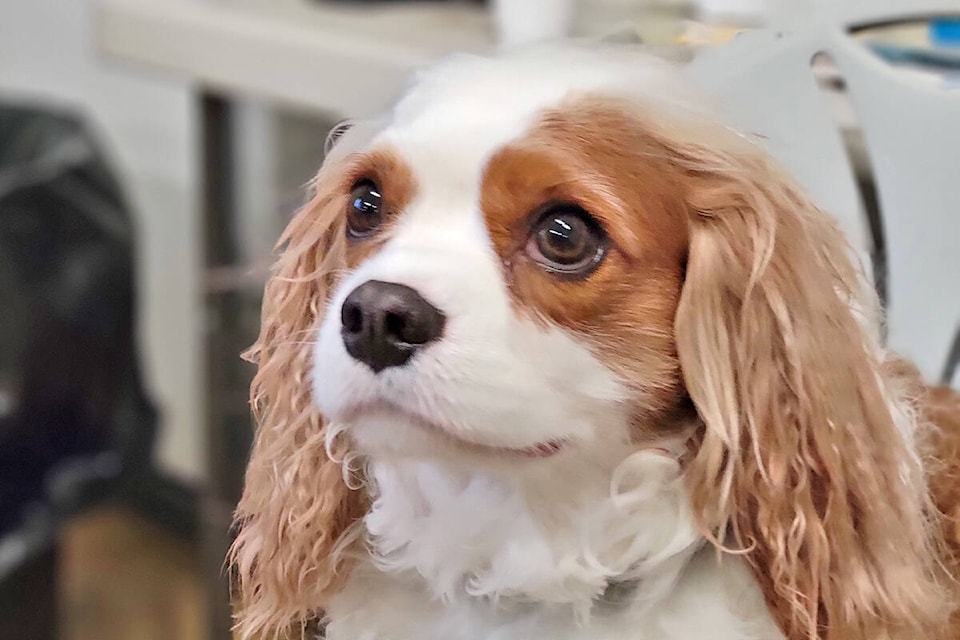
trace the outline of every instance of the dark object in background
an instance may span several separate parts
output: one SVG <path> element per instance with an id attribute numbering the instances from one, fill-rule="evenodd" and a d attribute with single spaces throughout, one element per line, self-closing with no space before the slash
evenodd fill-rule
<path id="1" fill-rule="evenodd" d="M 50 567 L 41 566 L 31 575 L 22 568 L 50 556 L 58 522 L 77 509 L 108 496 L 115 488 L 148 472 L 157 420 L 156 412 L 143 391 L 135 343 L 133 236 L 130 218 L 120 190 L 85 124 L 70 115 L 17 106 L 0 106 L 0 594 L 0 638 L 14 633 L 11 621 L 20 615 L 25 622 L 37 618 L 36 593 L 10 586 L 20 578 L 27 586 Z"/>

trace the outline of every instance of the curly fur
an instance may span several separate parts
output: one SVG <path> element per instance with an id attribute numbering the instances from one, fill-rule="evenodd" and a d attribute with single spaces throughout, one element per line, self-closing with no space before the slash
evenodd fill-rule
<path id="1" fill-rule="evenodd" d="M 851 310 L 872 308 L 874 302 L 848 257 L 851 253 L 836 224 L 761 156 L 732 142 L 727 146 L 695 144 L 676 148 L 677 160 L 690 171 L 693 230 L 685 290 L 676 321 L 678 345 L 686 386 L 706 427 L 701 447 L 687 475 L 695 512 L 720 542 L 728 529 L 736 548 L 746 554 L 777 618 L 790 640 L 877 640 L 940 637 L 949 603 L 935 512 L 928 498 L 925 475 L 907 440 L 918 427 L 909 414 L 898 417 L 911 422 L 903 430 L 898 425 L 896 388 L 891 390 L 874 337 Z"/>
<path id="2" fill-rule="evenodd" d="M 251 407 L 259 427 L 245 478 L 246 489 L 236 511 L 240 530 L 230 555 L 236 571 L 242 612 L 238 628 L 242 638 L 283 637 L 304 628 L 318 616 L 320 607 L 341 584 L 348 570 L 346 557 L 335 552 L 352 525 L 365 511 L 362 495 L 348 487 L 336 455 L 327 448 L 327 425 L 311 401 L 308 383 L 312 340 L 311 331 L 323 317 L 325 300 L 342 259 L 342 222 L 338 208 L 330 207 L 330 190 L 324 188 L 324 171 L 317 177 L 315 194 L 293 219 L 279 241 L 283 249 L 264 295 L 261 336 L 245 356 L 259 367 L 251 388 Z"/>

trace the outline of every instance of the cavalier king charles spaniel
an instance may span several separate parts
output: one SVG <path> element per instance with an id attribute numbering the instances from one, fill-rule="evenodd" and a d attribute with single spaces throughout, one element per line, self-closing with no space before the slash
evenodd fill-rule
<path id="1" fill-rule="evenodd" d="M 544 46 L 492 57 L 457 56 L 424 72 L 386 117 L 338 129 L 307 204 L 289 223 L 265 296 L 260 337 L 248 356 L 258 367 L 251 398 L 259 426 L 237 515 L 237 536 L 231 555 L 239 637 L 254 639 L 324 634 L 330 640 L 923 640 L 959 638 L 956 559 L 960 530 L 960 401 L 949 390 L 926 387 L 912 366 L 883 351 L 875 296 L 839 229 L 752 139 L 730 128 L 675 67 L 626 47 Z"/>

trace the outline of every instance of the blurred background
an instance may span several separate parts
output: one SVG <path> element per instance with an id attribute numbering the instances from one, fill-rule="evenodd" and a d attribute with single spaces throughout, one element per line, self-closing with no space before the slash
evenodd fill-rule
<path id="1" fill-rule="evenodd" d="M 938 274 L 920 293 L 940 305 L 936 313 L 891 321 L 891 339 L 919 361 L 930 378 L 957 382 L 960 251 L 960 124 L 956 87 L 960 65 L 960 0 L 856 2 L 847 13 L 841 0 L 419 0 L 1 0 L 0 5 L 0 640 L 222 640 L 231 636 L 228 596 L 222 565 L 252 432 L 246 395 L 252 371 L 238 356 L 257 334 L 260 294 L 273 243 L 302 198 L 302 187 L 320 165 L 326 132 L 343 118 L 376 115 L 401 90 L 412 70 L 454 51 L 487 52 L 501 46 L 574 35 L 638 42 L 683 63 L 707 56 L 697 76 L 729 92 L 799 177 L 832 209 L 845 212 L 882 295 L 896 310 L 907 268 Z M 716 54 L 738 34 L 765 27 L 778 38 L 790 30 L 820 34 L 787 50 L 759 39 L 751 51 Z M 904 72 L 890 99 L 857 100 L 886 80 L 860 81 L 874 63 Z M 862 72 L 857 54 L 823 45 L 842 35 L 871 57 Z M 920 110 L 910 117 L 872 112 L 873 105 Z M 902 151 L 909 142 L 888 140 L 894 129 L 925 150 Z M 802 53 L 802 81 L 790 60 Z M 814 98 L 792 101 L 794 89 Z M 931 329 L 929 315 L 945 319 Z"/>

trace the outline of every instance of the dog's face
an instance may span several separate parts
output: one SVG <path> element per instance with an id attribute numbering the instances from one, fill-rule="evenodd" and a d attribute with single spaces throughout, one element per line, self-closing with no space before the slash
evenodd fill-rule
<path id="1" fill-rule="evenodd" d="M 476 83 L 503 81 L 476 77 L 419 89 L 400 104 L 391 122 L 373 135 L 339 141 L 350 148 L 331 164 L 324 185 L 340 215 L 346 269 L 336 283 L 317 340 L 313 370 L 314 399 L 327 419 L 347 426 L 351 440 L 361 452 L 489 457 L 514 464 L 634 440 L 651 442 L 674 436 L 685 402 L 672 328 L 680 294 L 689 233 L 680 173 L 670 166 L 664 149 L 617 100 L 589 94 L 550 95 L 557 78 L 543 77 L 542 86 L 524 87 L 507 102 L 478 101 L 478 93 L 510 90 Z"/>

